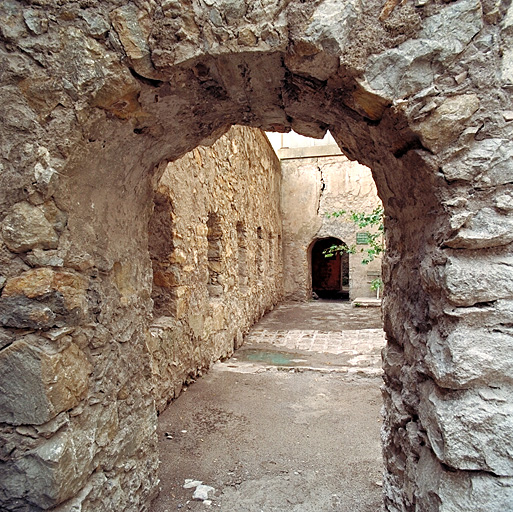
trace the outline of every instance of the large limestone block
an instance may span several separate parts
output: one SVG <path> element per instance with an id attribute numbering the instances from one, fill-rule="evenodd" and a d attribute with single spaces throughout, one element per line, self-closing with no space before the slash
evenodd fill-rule
<path id="1" fill-rule="evenodd" d="M 209 315 L 205 318 L 203 335 L 207 337 L 226 328 L 226 308 L 222 303 L 214 302 L 209 303 L 210 308 Z"/>
<path id="2" fill-rule="evenodd" d="M 389 100 L 407 97 L 429 86 L 433 81 L 436 71 L 433 62 L 440 49 L 437 41 L 424 40 L 408 40 L 397 48 L 388 50 L 378 55 L 369 57 L 364 77 L 365 81 L 361 83 L 362 88 L 378 95 Z"/>
<path id="3" fill-rule="evenodd" d="M 417 129 L 423 145 L 434 152 L 440 151 L 456 140 L 465 128 L 466 123 L 470 120 L 472 116 L 479 108 L 479 100 L 475 94 L 468 94 L 466 95 L 461 95 L 446 99 L 443 103 L 430 114 L 428 118 L 421 122 Z"/>
<path id="4" fill-rule="evenodd" d="M 224 0 L 208 1 L 204 2 L 211 7 L 215 7 L 221 11 L 226 20 L 228 24 L 234 24 L 238 22 L 245 16 L 247 12 L 247 8 L 245 0 Z M 215 19 L 214 14 L 210 17 Z"/>
<path id="5" fill-rule="evenodd" d="M 346 45 L 351 29 L 361 10 L 360 2 L 353 0 L 345 2 L 342 6 L 338 0 L 326 0 L 320 4 L 314 12 L 302 36 L 301 40 L 295 43 L 293 49 L 285 58 L 285 66 L 295 74 L 311 76 L 319 80 L 326 80 L 336 72 L 339 66 L 339 59 L 337 55 Z"/>
<path id="6" fill-rule="evenodd" d="M 97 466 L 96 456 L 100 450 L 113 440 L 119 428 L 117 404 L 113 403 L 107 406 L 99 405 L 88 408 L 80 415 L 71 421 L 67 419 L 56 434 L 25 453 L 17 453 L 0 469 L 0 481 L 4 493 L 0 501 L 0 507 L 24 498 L 35 506 L 47 509 L 65 501 L 77 494 L 84 486 Z M 68 511 L 72 509 L 63 505 L 62 510 Z"/>
<path id="7" fill-rule="evenodd" d="M 427 448 L 421 454 L 417 467 L 418 480 L 417 503 L 419 511 L 456 512 L 511 512 L 513 500 L 513 477 L 501 477 L 479 472 L 447 471 Z"/>
<path id="8" fill-rule="evenodd" d="M 457 320 L 460 326 L 464 328 L 480 329 L 485 328 L 490 332 L 509 332 L 510 328 L 513 324 L 513 298 L 495 301 L 489 304 L 480 304 L 475 307 L 460 307 L 462 308 L 446 307 L 443 313 Z"/>
<path id="9" fill-rule="evenodd" d="M 385 51 L 377 55 L 372 55 L 368 60 L 364 77 L 366 85 L 370 86 L 371 90 L 390 100 L 403 98 L 413 94 L 431 85 L 435 77 L 438 73 L 440 64 L 445 64 L 463 51 L 465 47 L 482 28 L 482 20 L 481 3 L 477 0 L 461 0 L 446 7 L 437 15 L 426 18 L 417 38 L 408 40 L 397 47 Z"/>
<path id="10" fill-rule="evenodd" d="M 127 119 L 131 117 L 136 117 L 141 114 L 139 101 L 140 85 L 132 76 L 126 68 L 120 65 L 112 64 L 109 69 L 112 74 L 111 80 L 106 80 L 104 85 L 95 93 L 94 101 L 94 105 L 104 109 L 122 119 Z"/>
<path id="11" fill-rule="evenodd" d="M 445 242 L 445 245 L 453 248 L 476 249 L 500 246 L 510 244 L 513 240 L 513 216 L 500 213 L 491 208 L 483 208 L 473 215 L 470 215 L 465 223 L 452 238 Z"/>
<path id="12" fill-rule="evenodd" d="M 473 141 L 469 149 L 463 154 L 456 155 L 458 158 L 442 166 L 442 171 L 445 177 L 449 181 L 470 181 L 481 187 L 487 187 L 507 184 L 513 182 L 513 143 L 507 139 L 495 138 L 478 141 Z"/>
<path id="13" fill-rule="evenodd" d="M 147 13 L 139 9 L 131 3 L 114 10 L 110 13 L 110 18 L 113 26 L 133 67 L 137 73 L 147 78 L 158 78 L 157 73 L 152 64 L 148 42 L 149 35 L 151 31 L 151 21 Z"/>
<path id="14" fill-rule="evenodd" d="M 463 0 L 453 3 L 442 10 L 439 14 L 426 18 L 419 36 L 421 38 L 436 40 L 440 44 L 441 50 L 439 55 L 439 59 L 444 62 L 460 54 L 468 44 L 481 30 L 483 26 L 481 1 L 477 0 Z"/>
<path id="15" fill-rule="evenodd" d="M 430 334 L 427 345 L 426 364 L 439 386 L 456 389 L 460 389 L 476 384 L 497 386 L 506 382 L 511 383 L 513 376 L 513 333 L 508 331 L 502 332 L 498 329 L 468 328 L 461 327 L 443 339 L 436 331 Z"/>
<path id="16" fill-rule="evenodd" d="M 305 55 L 297 51 L 292 54 L 288 54 L 285 58 L 285 64 L 290 71 L 299 75 L 311 76 L 322 81 L 326 80 L 336 72 L 339 66 L 339 59 L 335 56 L 330 55 L 322 51 L 315 51 L 310 54 L 309 52 Z M 310 132 L 300 131 L 297 124 L 292 128 L 298 133 L 311 137 Z M 322 138 L 322 135 L 314 138 Z"/>
<path id="17" fill-rule="evenodd" d="M 29 270 L 16 277 L 7 280 L 0 297 L 0 323 L 6 326 L 20 328 L 46 328 L 61 325 L 65 323 L 76 323 L 83 315 L 87 309 L 86 290 L 87 280 L 79 274 L 65 271 L 56 271 L 49 268 L 38 268 Z"/>
<path id="18" fill-rule="evenodd" d="M 25 202 L 21 202 L 13 206 L 2 223 L 1 229 L 3 238 L 6 245 L 10 250 L 17 253 L 24 252 L 37 248 L 44 249 L 55 249 L 58 245 L 58 236 L 53 226 L 47 219 L 42 208 L 30 204 Z"/>
<path id="19" fill-rule="evenodd" d="M 444 285 L 449 301 L 456 306 L 471 306 L 477 303 L 492 301 L 513 296 L 513 256 L 487 255 L 485 265 L 482 257 L 470 253 L 449 257 L 446 268 Z"/>
<path id="20" fill-rule="evenodd" d="M 450 467 L 462 470 L 485 471 L 504 476 L 513 476 L 513 440 L 511 436 L 513 429 L 513 390 L 505 386 L 499 389 L 486 387 L 461 391 L 449 391 L 438 388 L 431 382 L 423 386 L 423 393 L 419 410 L 419 415 L 433 449 L 439 460 Z"/>
<path id="21" fill-rule="evenodd" d="M 349 35 L 352 28 L 362 11 L 362 4 L 357 0 L 353 0 L 341 2 L 338 0 L 323 0 L 312 15 L 311 20 L 305 32 L 305 39 L 318 44 L 330 53 L 336 54 L 340 52 L 344 49 Z"/>
<path id="22" fill-rule="evenodd" d="M 75 407 L 85 395 L 88 385 L 88 378 L 93 369 L 86 356 L 74 343 L 70 343 L 65 349 L 57 353 L 49 353 L 30 345 L 24 341 L 17 341 L 0 352 L 0 375 L 4 376 L 0 382 L 0 421 L 14 425 L 29 424 L 44 424 L 61 412 Z"/>

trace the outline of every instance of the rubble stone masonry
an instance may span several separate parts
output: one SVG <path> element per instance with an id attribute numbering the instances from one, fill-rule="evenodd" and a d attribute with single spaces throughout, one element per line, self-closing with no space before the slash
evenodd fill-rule
<path id="1" fill-rule="evenodd" d="M 264 134 L 258 130 L 238 127 L 233 128 L 210 147 L 199 147 L 171 164 L 163 164 L 165 169 L 156 192 L 156 205 L 149 227 L 149 248 L 153 266 L 153 289 L 154 311 L 147 342 L 152 361 L 157 408 L 160 412 L 170 400 L 178 395 L 184 382 L 218 359 L 226 357 L 242 344 L 243 338 L 252 324 L 282 298 L 281 232 L 280 199 L 280 163 Z"/>
<path id="2" fill-rule="evenodd" d="M 0 348 L 0 464 L 0 508 L 19 511 L 145 511 L 157 489 L 155 382 L 166 373 L 160 391 L 171 394 L 174 381 L 160 355 L 175 329 L 209 335 L 213 321 L 228 327 L 221 337 L 221 355 L 245 324 L 225 317 L 238 286 L 260 287 L 250 279 L 266 272 L 268 231 L 277 225 L 255 214 L 245 221 L 238 212 L 226 215 L 232 192 L 227 182 L 218 189 L 226 197 L 217 209 L 193 178 L 196 166 L 181 170 L 168 182 L 192 188 L 199 209 L 189 213 L 158 187 L 165 166 L 198 146 L 212 143 L 235 124 L 320 137 L 329 129 L 345 155 L 370 167 L 385 210 L 387 235 L 383 272 L 386 292 L 383 304 L 387 346 L 384 352 L 384 505 L 388 512 L 511 511 L 513 500 L 513 252 L 513 105 L 513 7 L 504 0 L 386 0 L 272 0 L 51 0 L 37 1 L 3 0 L 0 4 Z M 179 288 L 194 275 L 194 252 L 207 263 L 200 291 L 189 295 Z M 159 223 L 152 215 L 159 216 L 184 239 L 173 238 L 163 248 L 151 238 Z M 225 248 L 246 256 L 247 282 L 238 270 L 225 268 Z M 177 319 L 162 328 L 169 307 Z M 211 313 L 194 301 L 212 301 Z M 189 214 L 193 226 L 182 227 Z"/>

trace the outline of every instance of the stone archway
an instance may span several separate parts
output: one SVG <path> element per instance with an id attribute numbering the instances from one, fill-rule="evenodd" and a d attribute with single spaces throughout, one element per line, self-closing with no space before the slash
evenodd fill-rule
<path id="1" fill-rule="evenodd" d="M 345 154 L 371 167 L 386 212 L 387 254 L 384 263 L 384 317 L 388 343 L 385 355 L 384 499 L 387 511 L 509 509 L 513 498 L 511 387 L 512 220 L 511 161 L 512 13 L 504 2 L 364 2 L 338 0 L 261 2 L 184 0 L 128 3 L 104 2 L 26 4 L 9 0 L 0 5 L 2 90 L 1 246 L 0 355 L 1 388 L 0 419 L 6 452 L 2 457 L 2 508 L 142 511 L 156 489 L 155 415 L 145 338 L 152 307 L 151 265 L 147 235 L 156 165 L 216 139 L 234 123 L 319 137 L 329 128 Z"/>
<path id="2" fill-rule="evenodd" d="M 340 299 L 349 297 L 349 253 L 337 253 L 330 258 L 326 258 L 324 251 L 335 245 L 339 246 L 347 244 L 336 238 L 330 237 L 328 238 L 318 239 L 313 242 L 309 251 L 311 262 L 311 270 L 312 290 L 319 298 L 329 298 Z"/>

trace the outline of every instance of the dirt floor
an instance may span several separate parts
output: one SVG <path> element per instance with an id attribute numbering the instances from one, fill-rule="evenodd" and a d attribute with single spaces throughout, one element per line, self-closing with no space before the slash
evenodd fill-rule
<path id="1" fill-rule="evenodd" d="M 379 353 L 384 343 L 379 308 L 352 308 L 347 302 L 317 302 L 304 304 L 283 304 L 252 328 L 245 344 L 230 360 L 217 364 L 167 408 L 160 418 L 158 429 L 161 459 L 161 491 L 152 508 L 152 512 L 219 510 L 226 512 L 379 512 L 381 508 L 381 484 L 382 466 L 380 442 L 381 409 Z"/>

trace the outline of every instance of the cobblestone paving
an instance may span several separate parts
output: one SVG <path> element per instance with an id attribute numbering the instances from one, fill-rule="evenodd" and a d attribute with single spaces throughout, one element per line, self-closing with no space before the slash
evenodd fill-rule
<path id="1" fill-rule="evenodd" d="M 228 364 L 267 362 L 280 366 L 301 367 L 307 369 L 314 369 L 336 371 L 349 374 L 360 373 L 367 375 L 378 375 L 382 373 L 381 364 L 381 351 L 385 344 L 385 335 L 382 329 L 375 326 L 381 325 L 380 308 L 354 308 L 349 303 L 337 302 L 317 302 L 313 303 L 288 303 L 279 306 L 254 326 L 245 338 L 244 344 Z M 282 354 L 282 358 L 273 358 L 270 353 Z M 266 355 L 259 360 L 258 353 Z"/>
<path id="2" fill-rule="evenodd" d="M 380 329 L 370 329 L 335 331 L 317 331 L 293 330 L 271 331 L 263 329 L 252 329 L 246 338 L 246 343 L 266 343 L 292 350 L 300 350 L 334 354 L 373 355 L 377 349 L 381 350 L 385 342 L 384 332 Z"/>

